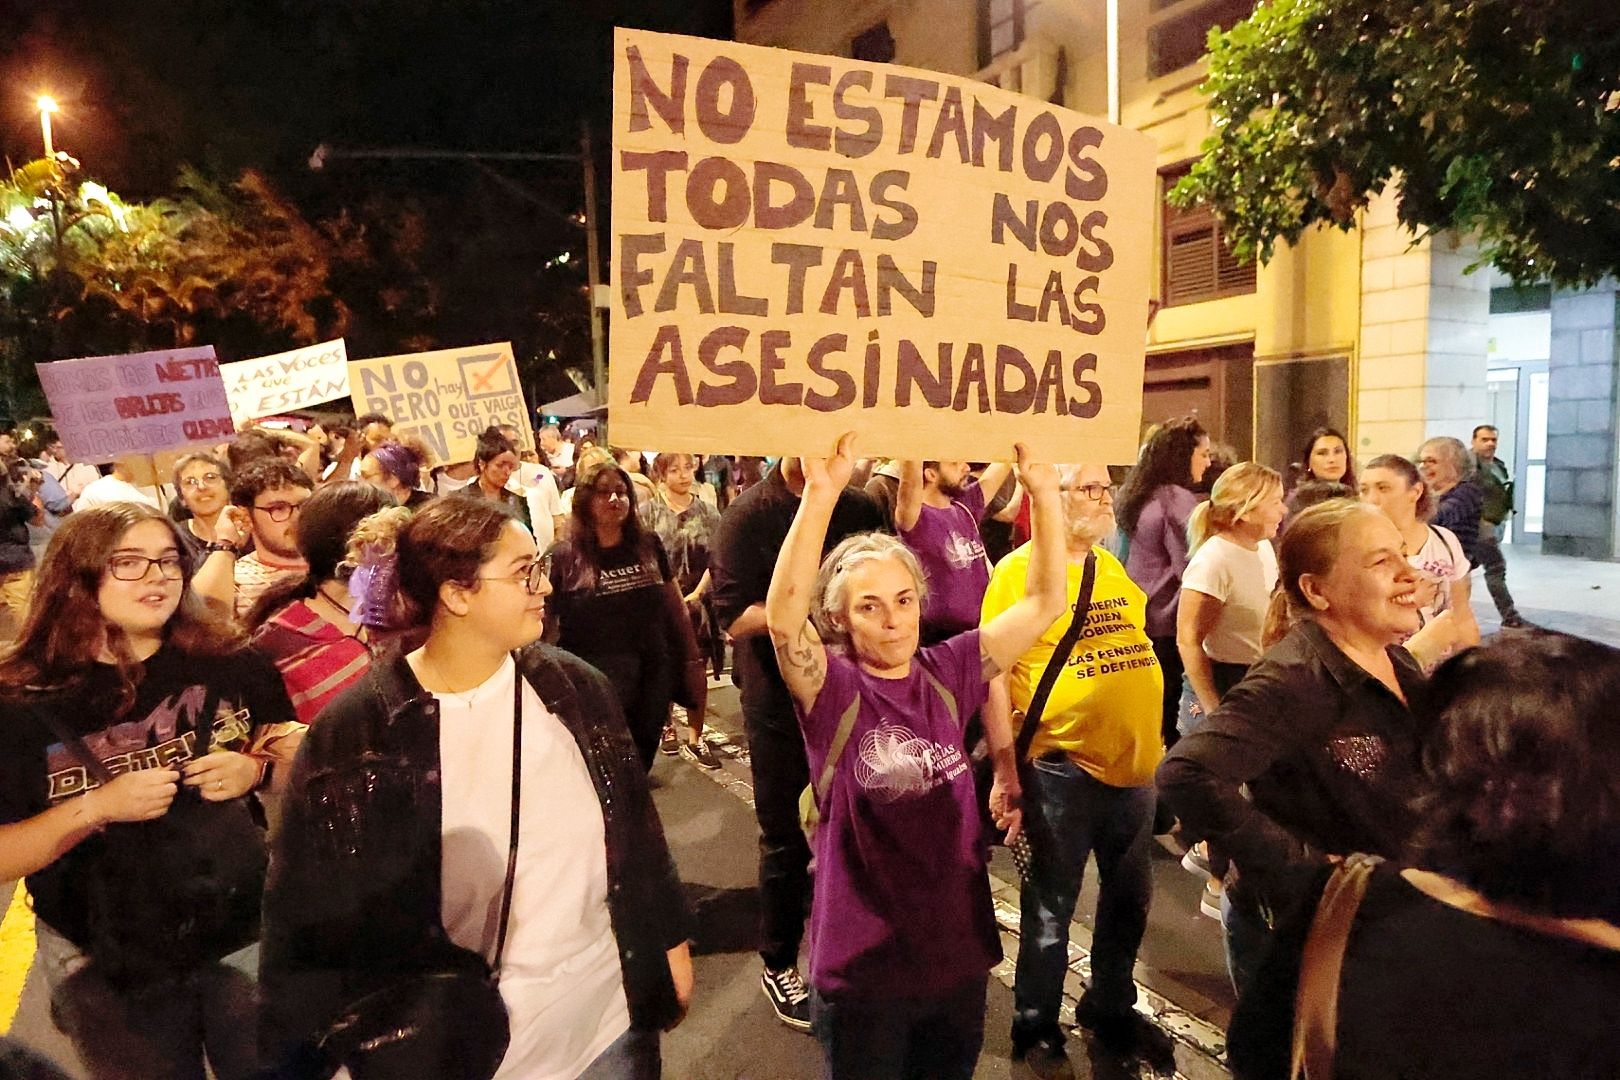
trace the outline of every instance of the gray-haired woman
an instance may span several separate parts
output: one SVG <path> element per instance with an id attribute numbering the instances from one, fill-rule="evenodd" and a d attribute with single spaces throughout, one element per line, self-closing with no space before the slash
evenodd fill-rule
<path id="1" fill-rule="evenodd" d="M 893 537 L 865 533 L 844 541 L 816 569 L 829 519 L 854 467 L 853 435 L 845 435 L 828 459 L 803 458 L 806 490 L 775 567 L 765 607 L 771 638 L 804 733 L 821 821 L 812 842 L 817 868 L 810 923 L 812 1013 L 830 1077 L 924 1077 L 937 1080 L 971 1077 L 982 1041 L 986 975 L 1001 956 L 962 725 L 985 701 L 989 678 L 1014 663 L 1062 612 L 1065 600 L 1064 528 L 1055 468 L 1031 463 L 1020 445 L 1018 476 L 1033 500 L 1033 548 L 1025 597 L 983 626 L 919 651 L 920 608 L 925 584 L 914 556 Z M 1010 757 L 1010 731 L 986 733 Z"/>

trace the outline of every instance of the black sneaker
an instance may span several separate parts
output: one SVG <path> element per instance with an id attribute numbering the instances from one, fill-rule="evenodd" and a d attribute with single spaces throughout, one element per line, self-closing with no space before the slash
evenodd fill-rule
<path id="1" fill-rule="evenodd" d="M 664 754 L 673 756 L 679 753 L 681 744 L 675 728 L 672 724 L 665 724 L 658 749 Z"/>
<path id="2" fill-rule="evenodd" d="M 1065 1050 L 1064 1041 L 1061 1037 L 1047 1037 L 1039 1040 L 1014 1056 L 1023 1062 L 1029 1074 L 1039 1080 L 1077 1080 L 1077 1073 Z"/>
<path id="3" fill-rule="evenodd" d="M 765 967 L 762 976 L 762 987 L 778 1018 L 784 1024 L 797 1030 L 808 1032 L 811 1028 L 810 998 L 808 989 L 796 967 L 791 967 L 777 971 Z"/>
<path id="4" fill-rule="evenodd" d="M 681 742 L 679 749 L 679 755 L 706 770 L 713 771 L 721 768 L 721 763 L 707 742 L 701 738 L 696 742 Z"/>
<path id="5" fill-rule="evenodd" d="M 1075 1022 L 1090 1032 L 1100 1046 L 1114 1056 L 1127 1060 L 1138 1060 L 1159 1071 L 1169 1072 L 1175 1069 L 1174 1045 L 1170 1037 L 1151 1021 L 1133 1009 L 1120 1013 L 1104 1013 L 1094 1007 L 1083 997 L 1076 1007 Z"/>

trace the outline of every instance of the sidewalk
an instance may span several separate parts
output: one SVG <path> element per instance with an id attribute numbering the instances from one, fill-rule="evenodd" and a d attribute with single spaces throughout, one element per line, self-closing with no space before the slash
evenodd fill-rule
<path id="1" fill-rule="evenodd" d="M 1508 564 L 1507 583 L 1522 616 L 1537 626 L 1590 638 L 1620 648 L 1620 561 L 1602 561 L 1541 554 L 1532 547 L 1510 544 L 1502 546 Z M 1484 635 L 1490 635 L 1500 629 L 1500 621 L 1480 571 L 1472 576 L 1472 603 Z"/>

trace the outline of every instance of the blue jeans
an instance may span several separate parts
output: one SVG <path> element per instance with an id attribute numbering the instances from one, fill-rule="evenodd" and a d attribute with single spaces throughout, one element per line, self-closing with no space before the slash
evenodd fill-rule
<path id="1" fill-rule="evenodd" d="M 812 992 L 811 1005 L 813 1028 L 823 1051 L 825 1080 L 971 1080 L 983 1043 L 987 979 L 978 979 L 945 996 L 934 998 L 827 999 L 818 991 Z"/>
<path id="2" fill-rule="evenodd" d="M 661 1048 L 659 1031 L 629 1028 L 592 1062 L 577 1080 L 661 1080 Z"/>
<path id="3" fill-rule="evenodd" d="M 1027 772 L 1025 829 L 1029 832 L 1032 854 L 1030 875 L 1021 892 L 1021 931 L 1015 983 L 1014 1048 L 1022 1051 L 1040 1039 L 1056 1035 L 1068 954 L 1069 930 L 1088 858 L 1094 854 L 1098 864 L 1099 888 L 1091 961 L 1092 978 L 1085 998 L 1103 1014 L 1123 1014 L 1137 1001 L 1132 969 L 1146 926 L 1152 888 L 1151 847 L 1156 796 L 1151 786 L 1120 788 L 1104 784 L 1065 757 L 1060 760 L 1038 759 Z"/>
<path id="4" fill-rule="evenodd" d="M 1241 883 L 1223 889 L 1220 907 L 1227 967 L 1234 991 L 1241 997 L 1248 988 L 1272 939 L 1273 933 L 1272 919 L 1262 902 L 1248 895 Z"/>
<path id="5" fill-rule="evenodd" d="M 52 1015 L 93 1076 L 135 1076 L 182 1080 L 204 1080 L 204 1058 L 217 1080 L 246 1080 L 259 1074 L 256 1041 L 256 988 L 259 947 L 257 943 L 194 971 L 133 991 L 116 989 L 97 976 L 88 959 L 73 943 L 42 922 L 36 922 L 36 962 L 40 967 L 51 995 Z"/>

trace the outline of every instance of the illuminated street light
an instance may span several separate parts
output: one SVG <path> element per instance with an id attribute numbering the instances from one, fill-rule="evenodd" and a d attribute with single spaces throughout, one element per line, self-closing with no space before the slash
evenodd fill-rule
<path id="1" fill-rule="evenodd" d="M 47 94 L 41 94 L 36 101 L 36 105 L 40 113 L 41 126 L 44 152 L 44 156 L 48 159 L 55 157 L 52 137 L 51 114 L 58 111 L 59 107 L 54 97 Z"/>

